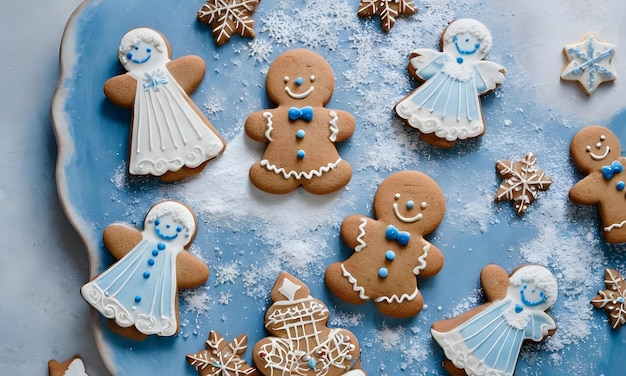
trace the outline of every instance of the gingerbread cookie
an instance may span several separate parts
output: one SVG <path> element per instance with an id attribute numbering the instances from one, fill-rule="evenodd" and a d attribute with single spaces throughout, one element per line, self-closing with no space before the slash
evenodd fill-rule
<path id="1" fill-rule="evenodd" d="M 49 376 L 88 376 L 83 360 L 79 356 L 75 356 L 63 362 L 59 362 L 53 359 L 48 362 Z"/>
<path id="2" fill-rule="evenodd" d="M 569 190 L 569 199 L 576 203 L 586 205 L 596 205 L 600 218 L 604 240 L 610 243 L 626 243 L 626 183 L 626 172 L 622 172 L 626 159 L 621 157 L 620 144 L 615 134 L 605 127 L 595 125 L 583 128 L 573 137 L 570 147 L 570 154 L 574 164 L 584 177 Z"/>
<path id="3" fill-rule="evenodd" d="M 355 304 L 373 300 L 380 311 L 387 315 L 400 318 L 413 316 L 419 313 L 423 306 L 423 299 L 418 289 L 416 276 L 425 277 L 432 276 L 439 272 L 444 262 L 443 254 L 433 245 L 424 239 L 424 235 L 432 233 L 442 221 L 445 210 L 445 202 L 443 194 L 436 182 L 425 174 L 415 171 L 402 171 L 389 176 L 379 187 L 374 198 L 373 208 L 376 219 L 355 214 L 345 219 L 341 226 L 341 236 L 344 242 L 355 251 L 346 261 L 335 263 L 328 267 L 325 274 L 325 283 L 332 292 L 344 301 Z"/>
<path id="4" fill-rule="evenodd" d="M 118 53 L 119 60 L 128 73 L 108 79 L 104 85 L 104 92 L 107 98 L 116 105 L 132 109 L 132 121 L 129 150 L 129 173 L 133 175 L 149 175 L 158 176 L 165 181 L 175 181 L 198 174 L 203 170 L 209 160 L 216 157 L 222 153 L 226 144 L 217 131 L 188 96 L 199 86 L 205 71 L 205 62 L 198 56 L 186 56 L 170 61 L 171 51 L 169 43 L 164 36 L 155 30 L 147 28 L 137 28 L 126 33 L 121 40 Z"/>
<path id="5" fill-rule="evenodd" d="M 265 327 L 272 336 L 261 339 L 254 347 L 253 356 L 255 364 L 263 375 L 303 375 L 334 376 L 343 375 L 366 376 L 360 369 L 360 346 L 354 334 L 347 330 L 330 328 L 326 326 L 329 316 L 328 308 L 319 300 L 310 296 L 309 288 L 302 282 L 286 272 L 281 272 L 271 292 L 272 305 L 268 309 L 265 316 Z"/>
<path id="6" fill-rule="evenodd" d="M 614 81 L 617 77 L 615 69 L 614 58 L 616 52 L 617 46 L 600 41 L 593 33 L 589 33 L 581 40 L 575 43 L 565 45 L 563 50 L 568 62 L 562 71 L 560 76 L 563 81 L 575 81 L 585 94 L 589 96 L 595 92 L 599 85 L 608 82 Z"/>
<path id="7" fill-rule="evenodd" d="M 370 17 L 374 15 L 379 15 L 380 17 L 382 29 L 385 31 L 389 31 L 394 25 L 398 16 L 404 14 L 410 15 L 417 13 L 418 10 L 412 0 L 361 0 L 359 6 L 357 13 L 359 17 Z"/>
<path id="8" fill-rule="evenodd" d="M 536 199 L 539 191 L 544 191 L 548 189 L 552 183 L 552 179 L 545 175 L 542 169 L 536 165 L 536 158 L 533 153 L 528 153 L 523 159 L 517 162 L 506 160 L 498 160 L 496 163 L 496 170 L 499 177 L 503 180 L 499 187 L 495 197 L 496 202 L 511 200 L 519 216 L 523 216 L 528 208 Z"/>
<path id="9" fill-rule="evenodd" d="M 608 268 L 604 272 L 605 288 L 607 289 L 598 291 L 598 295 L 591 300 L 591 304 L 596 307 L 605 310 L 609 316 L 612 329 L 616 329 L 626 323 L 626 283 L 622 275 L 617 270 Z"/>
<path id="10" fill-rule="evenodd" d="M 301 185 L 308 191 L 315 194 L 326 194 L 342 188 L 351 180 L 352 172 L 350 165 L 339 156 L 335 143 L 347 140 L 353 134 L 355 127 L 355 120 L 352 115 L 344 111 L 328 109 L 324 107 L 330 100 L 334 89 L 334 74 L 332 68 L 322 56 L 305 49 L 293 49 L 279 56 L 271 65 L 267 74 L 266 85 L 269 98 L 279 107 L 251 113 L 245 124 L 245 131 L 250 138 L 267 144 L 262 160 L 251 167 L 249 174 L 252 183 L 258 188 L 266 192 L 280 194 L 292 191 Z"/>
<path id="11" fill-rule="evenodd" d="M 259 374 L 257 370 L 240 357 L 247 351 L 247 335 L 243 334 L 235 338 L 231 343 L 227 343 L 223 337 L 215 331 L 211 330 L 206 345 L 206 349 L 194 354 L 187 354 L 186 359 L 198 372 L 200 376 L 256 376 Z"/>
<path id="12" fill-rule="evenodd" d="M 441 39 L 441 52 L 423 48 L 414 50 L 410 55 L 408 67 L 409 73 L 424 83 L 398 103 L 395 108 L 397 114 L 411 126 L 419 130 L 421 139 L 433 145 L 444 148 L 450 148 L 459 140 L 482 136 L 485 132 L 485 128 L 479 96 L 488 93 L 504 82 L 505 69 L 496 63 L 484 60 L 492 45 L 492 37 L 490 31 L 481 23 L 472 19 L 460 19 L 451 23 L 445 30 Z"/>
<path id="13" fill-rule="evenodd" d="M 197 14 L 198 20 L 208 24 L 212 29 L 212 33 L 216 43 L 220 46 L 229 40 L 233 34 L 237 34 L 243 37 L 255 37 L 254 25 L 255 23 L 251 17 L 261 0 L 207 0 Z"/>
<path id="14" fill-rule="evenodd" d="M 113 224 L 104 229 L 104 244 L 118 261 L 80 289 L 85 300 L 107 318 L 113 320 L 116 325 L 122 328 L 133 328 L 138 332 L 135 337 L 131 331 L 120 330 L 121 333 L 140 340 L 147 335 L 171 336 L 177 333 L 179 326 L 179 318 L 177 292 L 179 288 L 190 288 L 203 285 L 209 277 L 209 271 L 207 265 L 186 250 L 194 239 L 197 229 L 196 217 L 192 210 L 184 204 L 174 201 L 163 201 L 154 205 L 147 213 L 142 232 L 124 223 Z"/>
<path id="15" fill-rule="evenodd" d="M 463 369 L 468 375 L 513 375 L 521 347 L 524 341 L 530 340 L 538 342 L 553 334 L 557 328 L 554 319 L 544 312 L 553 306 L 557 298 L 558 288 L 556 280 L 550 270 L 538 265 L 526 265 L 515 270 L 510 276 L 498 265 L 487 265 L 481 272 L 480 281 L 488 302 L 454 318 L 433 323 L 431 333 L 436 342 L 441 346 L 447 359 L 443 365 L 452 374 L 460 374 L 459 370 Z"/>

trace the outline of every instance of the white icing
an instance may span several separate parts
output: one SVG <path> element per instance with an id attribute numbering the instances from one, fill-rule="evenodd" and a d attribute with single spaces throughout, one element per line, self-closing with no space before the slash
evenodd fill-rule
<path id="1" fill-rule="evenodd" d="M 392 204 L 394 214 L 398 220 L 399 220 L 406 223 L 414 223 L 422 219 L 423 215 L 422 213 L 418 213 L 415 215 L 411 217 L 406 217 L 402 215 L 399 211 L 397 202 Z M 423 205 L 422 208 L 424 208 Z"/>
<path id="2" fill-rule="evenodd" d="M 393 303 L 402 303 L 405 301 L 412 301 L 418 296 L 419 292 L 417 287 L 416 287 L 413 293 L 409 294 L 411 295 L 405 293 L 400 296 L 394 294 L 390 296 L 381 296 L 375 299 L 375 302 L 380 303 L 380 302 Z"/>
<path id="3" fill-rule="evenodd" d="M 336 111 L 330 110 L 329 115 L 331 118 L 330 122 L 330 126 L 331 134 L 329 138 L 332 142 L 335 142 L 339 131 L 337 124 L 338 119 L 338 115 Z"/>
<path id="4" fill-rule="evenodd" d="M 86 372 L 85 366 L 83 362 L 80 358 L 75 358 L 69 365 L 67 369 L 64 373 L 63 375 L 66 376 L 89 376 Z"/>
<path id="5" fill-rule="evenodd" d="M 312 84 L 307 90 L 301 93 L 293 93 L 290 89 L 289 87 L 285 86 L 285 91 L 291 98 L 296 99 L 304 99 L 308 97 L 314 90 L 314 86 Z"/>
<path id="6" fill-rule="evenodd" d="M 273 115 L 272 113 L 268 111 L 263 113 L 263 116 L 266 120 L 266 129 L 265 136 L 268 141 L 273 141 L 273 138 L 271 137 L 271 133 L 273 130 L 273 120 L 272 122 Z"/>
<path id="7" fill-rule="evenodd" d="M 356 239 L 359 244 L 355 248 L 355 252 L 359 252 L 366 247 L 367 247 L 367 244 L 363 239 L 366 233 L 366 232 L 365 228 L 367 224 L 367 218 L 362 218 L 360 219 L 361 223 L 358 228 L 359 228 L 359 233 Z"/>
<path id="8" fill-rule="evenodd" d="M 261 160 L 260 164 L 268 170 L 276 173 L 277 174 L 282 174 L 285 179 L 293 178 L 298 179 L 310 179 L 314 176 L 319 177 L 324 173 L 336 168 L 343 159 L 339 158 L 334 162 L 330 162 L 325 166 L 321 166 L 318 170 L 302 171 L 298 171 L 292 170 L 288 171 L 282 167 L 277 167 L 276 165 L 272 164 L 266 159 Z"/>
<path id="9" fill-rule="evenodd" d="M 341 265 L 342 275 L 351 283 L 353 287 L 353 291 L 358 293 L 359 294 L 359 298 L 365 301 L 371 300 L 370 299 L 370 297 L 365 294 L 365 288 L 359 285 L 357 279 L 348 272 L 343 263 Z"/>
<path id="10" fill-rule="evenodd" d="M 413 273 L 417 276 L 419 275 L 421 270 L 423 270 L 426 266 L 427 265 L 426 260 L 425 260 L 427 256 L 430 249 L 431 245 L 430 243 L 426 243 L 423 248 L 423 253 L 418 259 L 419 264 L 413 269 Z"/>

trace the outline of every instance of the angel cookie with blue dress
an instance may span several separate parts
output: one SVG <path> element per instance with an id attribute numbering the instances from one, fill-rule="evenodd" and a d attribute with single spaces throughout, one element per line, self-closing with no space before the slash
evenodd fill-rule
<path id="1" fill-rule="evenodd" d="M 147 335 L 171 336 L 177 333 L 179 326 L 179 318 L 177 293 L 179 288 L 191 288 L 203 285 L 209 277 L 208 265 L 185 250 L 194 239 L 197 229 L 197 221 L 195 215 L 188 206 L 176 201 L 163 201 L 154 205 L 147 213 L 142 231 L 124 223 L 117 223 L 107 226 L 103 234 L 104 245 L 118 261 L 81 288 L 81 294 L 86 301 L 108 319 L 112 319 L 111 328 L 120 334 L 136 339 L 143 339 Z"/>
<path id="2" fill-rule="evenodd" d="M 132 125 L 130 139 L 128 170 L 131 175 L 147 175 L 158 176 L 164 181 L 176 181 L 201 173 L 208 161 L 223 153 L 226 143 L 194 103 L 189 96 L 199 85 L 205 73 L 205 63 L 200 57 L 189 55 L 170 61 L 171 51 L 169 43 L 165 37 L 157 31 L 149 28 L 137 28 L 131 30 L 124 35 L 119 45 L 118 58 L 127 73 L 113 77 L 104 83 L 104 93 L 111 102 L 119 106 L 132 109 Z"/>
<path id="3" fill-rule="evenodd" d="M 483 290 L 487 299 L 486 303 L 454 318 L 435 322 L 431 329 L 432 336 L 442 349 L 447 359 L 443 364 L 450 374 L 460 374 L 458 370 L 464 370 L 466 375 L 496 375 L 500 376 L 513 375 L 523 342 L 530 340 L 538 342 L 555 333 L 557 327 L 554 319 L 545 312 L 555 304 L 558 293 L 558 287 L 555 277 L 547 268 L 537 265 L 526 265 L 517 269 L 509 276 L 501 267 L 491 264 L 482 269 L 480 279 Z"/>
<path id="4" fill-rule="evenodd" d="M 445 30 L 441 39 L 442 52 L 422 47 L 411 52 L 408 67 L 410 74 L 424 82 L 395 106 L 396 113 L 410 125 L 420 131 L 420 138 L 430 144 L 443 148 L 450 148 L 459 140 L 482 136 L 485 132 L 485 128 L 479 96 L 488 93 L 504 82 L 505 69 L 498 64 L 484 60 L 492 45 L 492 35 L 482 23 L 472 19 L 460 19 L 451 23 Z"/>

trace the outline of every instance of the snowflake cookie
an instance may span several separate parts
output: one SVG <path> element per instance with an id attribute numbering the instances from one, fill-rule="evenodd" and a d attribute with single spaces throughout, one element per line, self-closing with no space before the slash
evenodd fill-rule
<path id="1" fill-rule="evenodd" d="M 384 31 L 389 31 L 394 25 L 398 16 L 404 14 L 410 15 L 417 13 L 418 10 L 412 0 L 361 0 L 359 6 L 357 13 L 359 17 L 370 17 L 376 14 L 380 15 L 381 25 Z"/>
<path id="2" fill-rule="evenodd" d="M 243 334 L 235 338 L 231 343 L 227 343 L 225 339 L 217 332 L 211 330 L 206 345 L 206 349 L 194 354 L 188 354 L 186 357 L 187 361 L 198 371 L 200 376 L 255 376 L 259 375 L 258 371 L 244 360 L 240 357 L 247 351 L 247 335 Z"/>
<path id="3" fill-rule="evenodd" d="M 211 26 L 214 39 L 216 43 L 220 46 L 229 40 L 233 34 L 237 34 L 243 37 L 255 37 L 254 25 L 254 21 L 251 17 L 261 0 L 207 0 L 197 14 L 198 20 Z"/>
<path id="4" fill-rule="evenodd" d="M 616 329 L 626 323 L 626 283 L 622 275 L 617 271 L 613 269 L 607 268 L 604 273 L 605 285 L 606 289 L 598 291 L 598 295 L 591 300 L 591 304 L 596 307 L 605 310 L 609 316 L 612 329 Z"/>
<path id="5" fill-rule="evenodd" d="M 493 62 L 484 60 L 492 46 L 492 35 L 485 25 L 473 19 L 460 19 L 453 22 L 444 30 L 441 40 L 441 52 L 421 47 L 411 52 L 408 67 L 409 73 L 424 83 L 400 101 L 395 108 L 396 113 L 412 127 L 420 131 L 420 139 L 430 144 L 443 148 L 451 148 L 459 140 L 482 136 L 485 131 L 480 96 L 493 90 L 505 81 L 503 67 Z"/>
<path id="6" fill-rule="evenodd" d="M 512 200 L 518 215 L 524 215 L 529 205 L 533 203 L 537 196 L 539 191 L 544 191 L 548 189 L 552 183 L 552 179 L 545 175 L 544 171 L 536 165 L 536 158 L 533 153 L 528 153 L 523 159 L 517 162 L 506 160 L 499 160 L 495 163 L 498 176 L 503 179 L 495 196 L 495 201 L 500 202 L 508 200 Z"/>
<path id="7" fill-rule="evenodd" d="M 616 135 L 606 127 L 595 125 L 585 127 L 574 136 L 570 145 L 570 155 L 575 166 L 585 176 L 569 190 L 569 199 L 578 204 L 593 205 L 597 207 L 600 218 L 603 238 L 606 242 L 615 244 L 626 242 L 626 171 L 623 171 L 623 167 L 626 163 L 626 158 L 621 156 L 620 143 Z"/>
<path id="8" fill-rule="evenodd" d="M 319 376 L 337 376 L 341 375 L 366 376 L 360 369 L 360 346 L 354 334 L 345 329 L 330 328 L 326 327 L 330 314 L 328 308 L 324 303 L 310 295 L 309 287 L 289 273 L 281 272 L 271 292 L 272 305 L 268 309 L 265 316 L 265 327 L 272 336 L 261 339 L 254 347 L 253 356 L 255 364 L 263 375 L 296 375 Z"/>
<path id="9" fill-rule="evenodd" d="M 388 316 L 402 318 L 414 316 L 422 310 L 424 304 L 422 296 L 418 288 L 417 277 L 428 277 L 437 274 L 443 266 L 444 260 L 443 253 L 423 237 L 435 230 L 443 219 L 445 208 L 445 200 L 441 190 L 435 181 L 425 174 L 417 171 L 402 171 L 391 175 L 382 182 L 375 194 L 373 206 L 375 219 L 360 215 L 348 216 L 342 223 L 340 232 L 343 242 L 355 251 L 347 260 L 331 264 L 325 271 L 325 282 L 328 288 L 341 299 L 352 304 L 359 304 L 372 300 L 380 311 Z"/>
<path id="10" fill-rule="evenodd" d="M 512 376 L 515 370 L 518 357 L 524 341 L 541 341 L 554 334 L 557 328 L 555 320 L 545 311 L 551 308 L 557 300 L 558 286 L 554 275 L 545 267 L 537 265 L 527 265 L 517 268 L 510 276 L 498 265 L 492 264 L 482 268 L 480 280 L 487 302 L 454 318 L 433 322 L 430 334 L 443 350 L 446 358 L 443 365 L 451 375 L 458 375 L 461 368 L 468 375 L 489 375 Z"/>
<path id="11" fill-rule="evenodd" d="M 578 42 L 565 45 L 563 50 L 568 62 L 562 71 L 560 76 L 562 80 L 569 81 L 575 81 L 587 95 L 593 94 L 600 85 L 606 82 L 614 81 L 617 77 L 615 68 L 614 59 L 617 47 L 616 45 L 602 42 L 591 32 Z"/>

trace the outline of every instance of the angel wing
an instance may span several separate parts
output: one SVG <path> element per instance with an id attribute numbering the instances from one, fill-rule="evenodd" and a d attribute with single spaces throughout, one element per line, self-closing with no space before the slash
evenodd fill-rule
<path id="1" fill-rule="evenodd" d="M 409 59 L 409 64 L 408 69 L 412 74 L 421 79 L 426 80 L 433 76 L 436 72 L 440 70 L 445 59 L 441 58 L 446 54 L 435 50 L 424 48 L 412 50 Z"/>
<path id="2" fill-rule="evenodd" d="M 481 60 L 475 63 L 474 64 L 476 72 L 476 86 L 478 94 L 481 95 L 493 90 L 505 81 L 504 72 L 505 74 L 505 68 L 494 62 Z"/>

